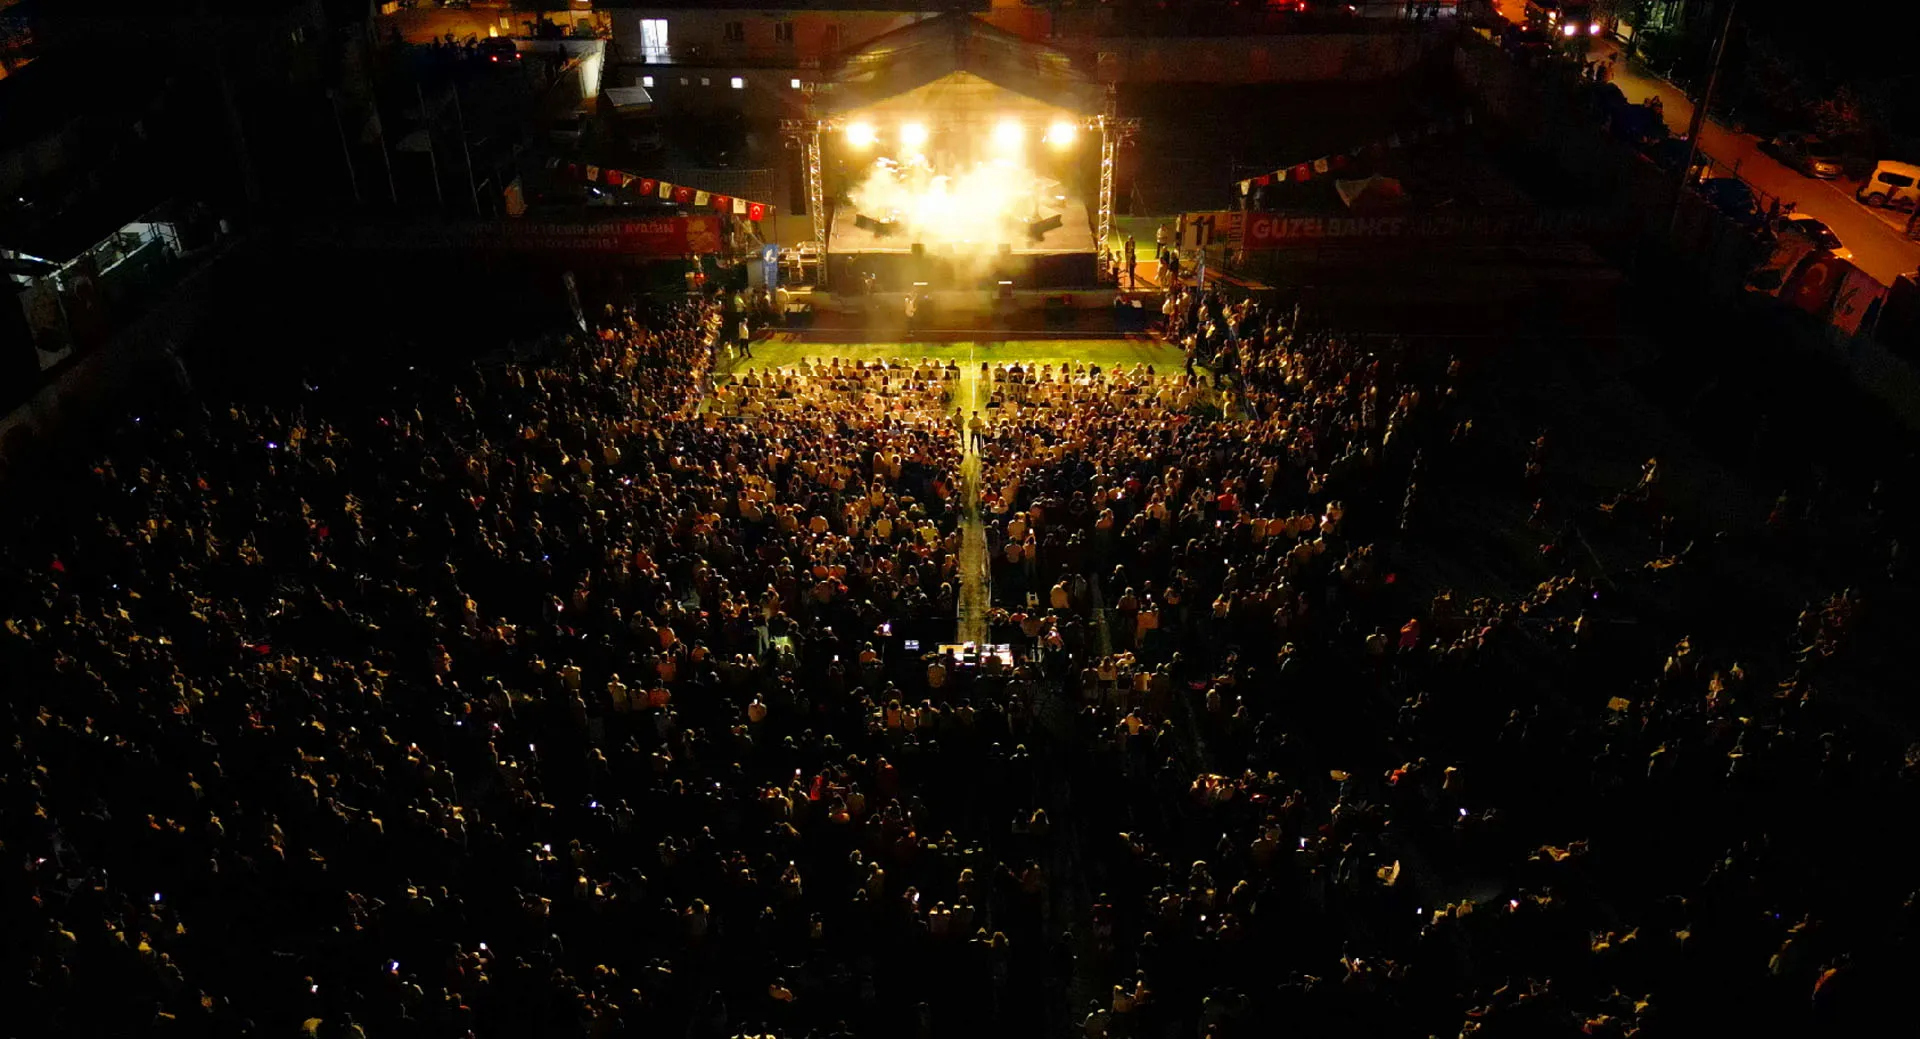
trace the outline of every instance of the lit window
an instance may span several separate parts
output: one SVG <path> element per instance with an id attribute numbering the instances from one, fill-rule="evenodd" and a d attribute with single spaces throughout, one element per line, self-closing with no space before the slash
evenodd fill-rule
<path id="1" fill-rule="evenodd" d="M 730 84 L 731 88 L 736 90 L 743 89 L 745 84 L 744 78 L 735 76 L 730 78 Z"/>
<path id="2" fill-rule="evenodd" d="M 689 79 L 685 77 L 681 77 L 679 80 L 679 85 L 684 87 L 689 85 Z"/>
<path id="3" fill-rule="evenodd" d="M 711 86 L 711 79 L 708 77 L 701 77 L 700 83 L 703 87 L 707 87 Z"/>
<path id="4" fill-rule="evenodd" d="M 743 42 L 745 35 L 743 22 L 731 21 L 724 24 L 724 38 L 729 42 Z"/>
<path id="5" fill-rule="evenodd" d="M 641 19 L 641 38 L 642 60 L 651 63 L 669 61 L 669 47 L 668 24 L 666 19 Z"/>
<path id="6" fill-rule="evenodd" d="M 796 78 L 791 80 L 790 81 L 790 87 L 796 90 L 801 89 L 801 81 Z"/>
<path id="7" fill-rule="evenodd" d="M 650 76 L 643 76 L 641 79 L 641 86 L 644 88 L 650 88 L 654 87 L 654 78 Z"/>

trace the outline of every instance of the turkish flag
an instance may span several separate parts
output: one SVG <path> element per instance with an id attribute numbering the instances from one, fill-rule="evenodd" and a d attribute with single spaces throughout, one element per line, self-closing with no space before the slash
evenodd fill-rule
<path id="1" fill-rule="evenodd" d="M 731 204 L 731 200 L 728 196 L 720 195 L 716 195 L 711 197 L 712 208 L 723 213 L 727 211 Z"/>
<path id="2" fill-rule="evenodd" d="M 754 222 L 758 222 L 762 220 L 765 215 L 766 208 L 763 204 L 757 203 L 750 203 L 748 207 L 748 219 Z"/>
<path id="3" fill-rule="evenodd" d="M 1809 313 L 1816 314 L 1823 312 L 1850 271 L 1854 269 L 1850 262 L 1828 255 L 1821 255 L 1808 262 L 1782 295 L 1791 304 Z"/>
<path id="4" fill-rule="evenodd" d="M 628 178 L 621 170 L 606 170 L 605 179 L 607 184 L 616 187 L 622 186 Z"/>
<path id="5" fill-rule="evenodd" d="M 673 199 L 676 203 L 685 204 L 690 202 L 694 196 L 694 190 L 687 186 L 682 185 L 675 188 L 673 195 Z"/>
<path id="6" fill-rule="evenodd" d="M 1298 181 L 1306 181 L 1310 179 L 1312 171 L 1308 164 L 1303 163 L 1294 167 L 1289 180 Z"/>
<path id="7" fill-rule="evenodd" d="M 1271 175 L 1262 175 L 1253 179 L 1253 183 L 1257 186 L 1263 187 L 1267 186 L 1271 183 L 1272 179 Z"/>
<path id="8" fill-rule="evenodd" d="M 640 180 L 639 191 L 645 195 L 655 195 L 658 186 L 658 182 L 650 178 L 644 178 Z"/>
<path id="9" fill-rule="evenodd" d="M 576 164 L 570 163 L 566 166 L 568 177 L 576 177 L 580 175 L 579 166 Z"/>
<path id="10" fill-rule="evenodd" d="M 1350 160 L 1349 156 L 1342 154 L 1337 154 L 1332 157 L 1331 164 L 1332 168 L 1337 171 L 1346 169 L 1349 164 Z"/>

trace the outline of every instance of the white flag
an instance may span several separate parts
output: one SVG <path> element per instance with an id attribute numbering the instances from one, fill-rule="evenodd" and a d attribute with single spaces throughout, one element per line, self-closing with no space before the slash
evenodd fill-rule
<path id="1" fill-rule="evenodd" d="M 708 192 L 702 191 L 696 191 L 694 199 L 694 205 L 701 207 L 708 206 L 710 197 Z"/>
<path id="2" fill-rule="evenodd" d="M 745 200 L 738 197 L 732 198 L 732 211 L 734 215 L 745 215 L 747 212 L 747 204 Z"/>

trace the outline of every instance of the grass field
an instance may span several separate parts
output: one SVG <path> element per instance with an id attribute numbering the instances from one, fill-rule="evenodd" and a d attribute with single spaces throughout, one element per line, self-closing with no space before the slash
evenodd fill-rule
<path id="1" fill-rule="evenodd" d="M 1108 368 L 1145 363 L 1155 366 L 1158 372 L 1178 371 L 1184 363 L 1182 351 L 1151 339 L 1026 339 L 971 341 L 882 342 L 861 344 L 807 342 L 794 335 L 781 333 L 753 343 L 754 356 L 718 366 L 723 371 L 792 365 L 806 358 L 825 359 L 834 357 L 861 360 L 933 358 L 943 362 L 952 359 L 968 367 L 984 362 L 1015 361 L 1041 363 L 1083 362 Z"/>

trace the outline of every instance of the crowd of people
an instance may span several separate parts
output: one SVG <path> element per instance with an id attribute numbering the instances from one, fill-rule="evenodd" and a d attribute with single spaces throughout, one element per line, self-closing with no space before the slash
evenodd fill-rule
<path id="1" fill-rule="evenodd" d="M 4 538 L 4 660 L 14 735 L 1 759 L 14 1025 L 21 1035 L 939 1037 L 994 1031 L 1094 1039 L 1320 1034 L 1648 1037 L 1757 1026 L 1846 1035 L 1883 1011 L 1916 953 L 1916 884 L 1888 833 L 1912 807 L 1920 755 L 1856 732 L 1858 704 L 1830 693 L 1874 588 L 1831 592 L 1771 641 L 1791 644 L 1785 673 L 1678 629 L 1570 551 L 1527 553 L 1532 585 L 1516 593 L 1452 591 L 1477 565 L 1446 511 L 1498 495 L 1536 494 L 1554 456 L 1545 438 L 1511 451 L 1477 432 L 1468 365 L 1394 344 L 1303 332 L 1262 306 L 1182 290 L 1167 308 L 1183 369 L 833 357 L 713 367 L 730 329 L 716 303 L 665 302 L 609 314 L 600 329 L 496 363 L 276 388 L 240 401 L 157 401 Z M 977 521 L 991 589 L 990 639 L 1015 653 L 949 653 Z M 1614 524 L 1671 535 L 1651 479 L 1606 502 Z M 1689 555 L 1646 580 L 1713 582 L 1709 561 Z"/>

